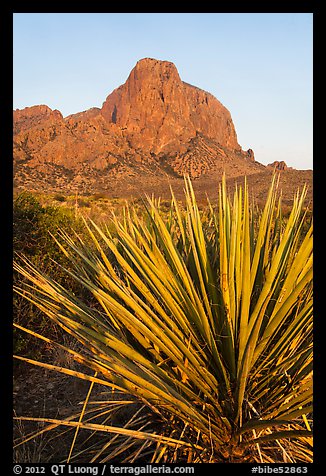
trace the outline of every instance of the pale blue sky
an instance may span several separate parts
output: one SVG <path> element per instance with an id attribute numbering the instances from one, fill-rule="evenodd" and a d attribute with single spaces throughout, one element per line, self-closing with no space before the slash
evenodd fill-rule
<path id="1" fill-rule="evenodd" d="M 265 164 L 282 159 L 290 166 L 300 169 L 312 169 L 312 99 L 313 13 L 21 13 L 15 13 L 14 18 L 14 109 L 43 103 L 61 111 L 64 116 L 85 110 L 93 106 L 100 107 L 109 93 L 127 80 L 130 71 L 139 59 L 146 57 L 172 61 L 178 69 L 181 79 L 213 94 L 230 110 L 238 137 L 238 141 L 243 149 L 252 148 L 258 161 Z"/>

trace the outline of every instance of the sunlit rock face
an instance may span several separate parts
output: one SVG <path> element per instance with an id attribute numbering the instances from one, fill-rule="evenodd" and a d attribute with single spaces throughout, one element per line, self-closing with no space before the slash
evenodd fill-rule
<path id="1" fill-rule="evenodd" d="M 111 178 L 126 179 L 134 174 L 160 176 L 181 176 L 188 174 L 193 178 L 197 178 L 227 163 L 233 163 L 235 173 L 247 174 L 254 173 L 258 164 L 251 149 L 245 152 L 238 143 L 235 130 L 230 113 L 213 95 L 181 80 L 175 64 L 146 57 L 136 63 L 125 83 L 108 95 L 101 108 L 94 107 L 89 110 L 70 115 L 64 118 L 60 112 L 45 105 L 28 107 L 14 111 L 14 169 L 16 182 L 21 184 L 40 174 L 37 179 L 61 187 L 66 177 L 71 185 L 78 179 L 76 187 L 82 183 L 85 190 L 90 186 L 95 187 L 101 180 L 103 184 Z"/>

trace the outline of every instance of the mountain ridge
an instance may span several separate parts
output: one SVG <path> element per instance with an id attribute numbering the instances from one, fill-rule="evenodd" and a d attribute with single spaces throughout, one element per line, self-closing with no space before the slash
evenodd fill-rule
<path id="1" fill-rule="evenodd" d="M 161 181 L 170 182 L 188 175 L 195 180 L 201 178 L 202 182 L 215 176 L 220 177 L 223 172 L 232 177 L 261 173 L 267 168 L 255 160 L 253 149 L 244 151 L 239 144 L 230 112 L 221 102 L 210 93 L 181 80 L 176 67 L 172 62 L 145 58 L 136 63 L 125 83 L 117 87 L 106 97 L 101 108 L 96 107 L 64 117 L 61 112 L 42 105 L 17 109 L 13 112 L 14 118 L 13 156 L 14 160 L 14 185 L 19 188 L 40 189 L 56 191 L 69 190 L 79 193 L 113 192 L 120 190 L 142 189 L 142 185 L 157 184 Z"/>

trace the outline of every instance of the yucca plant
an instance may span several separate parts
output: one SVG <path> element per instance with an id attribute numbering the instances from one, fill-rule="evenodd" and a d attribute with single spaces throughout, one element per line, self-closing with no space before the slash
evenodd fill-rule
<path id="1" fill-rule="evenodd" d="M 99 226 L 89 220 L 84 224 L 95 245 L 92 251 L 79 236 L 61 231 L 56 239 L 58 245 L 74 266 L 74 271 L 66 271 L 92 293 L 98 304 L 91 306 L 39 271 L 23 256 L 15 264 L 15 269 L 31 282 L 30 286 L 17 287 L 16 291 L 38 306 L 50 319 L 80 342 L 80 352 L 60 345 L 79 362 L 94 373 L 75 371 L 17 356 L 18 359 L 90 381 L 90 390 L 80 412 L 66 420 L 42 419 L 49 424 L 43 432 L 61 425 L 76 431 L 68 460 L 81 458 L 101 462 L 110 460 L 160 462 L 312 461 L 312 434 L 311 427 L 312 405 L 312 222 L 305 234 L 302 226 L 308 218 L 303 209 L 306 190 L 296 194 L 291 212 L 287 218 L 283 217 L 276 176 L 274 176 L 264 208 L 257 213 L 250 204 L 247 186 L 236 188 L 231 199 L 224 179 L 220 187 L 217 206 L 208 203 L 207 212 L 200 213 L 190 180 L 185 178 L 185 207 L 181 209 L 172 192 L 171 207 L 168 217 L 160 211 L 160 201 L 146 197 L 144 215 L 127 206 L 122 219 L 113 218 L 114 227 Z M 96 405 L 89 396 L 94 384 L 99 384 L 117 392 Z M 72 452 L 78 433 L 82 429 L 91 431 L 85 450 Z M 131 415 L 119 426 L 111 423 L 114 410 L 131 407 Z M 17 326 L 41 339 L 48 340 L 30 330 Z M 95 439 L 95 432 L 102 432 L 105 438 Z"/>

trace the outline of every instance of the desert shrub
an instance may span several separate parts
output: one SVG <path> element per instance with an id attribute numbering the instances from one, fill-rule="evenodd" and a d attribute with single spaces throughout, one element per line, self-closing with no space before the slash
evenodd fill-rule
<path id="1" fill-rule="evenodd" d="M 79 207 L 83 207 L 87 208 L 91 206 L 91 204 L 90 200 L 89 200 L 82 198 L 78 198 L 78 205 Z"/>
<path id="2" fill-rule="evenodd" d="M 148 198 L 146 216 L 131 208 L 126 208 L 123 219 L 112 221 L 117 231 L 114 236 L 105 228 L 90 222 L 87 230 L 96 248 L 92 251 L 84 239 L 61 232 L 62 249 L 74 267 L 73 278 L 93 294 L 101 308 L 90 307 L 84 299 L 43 273 L 23 257 L 15 265 L 16 271 L 29 281 L 33 291 L 16 285 L 16 291 L 38 307 L 57 325 L 76 338 L 85 352 L 59 346 L 86 368 L 77 377 L 90 381 L 91 386 L 82 410 L 69 419 L 42 419 L 51 428 L 62 426 L 77 431 L 96 431 L 108 436 L 104 441 L 87 439 L 87 446 L 74 457 L 72 450 L 66 460 L 101 462 L 113 461 L 126 462 L 229 462 L 246 461 L 295 463 L 312 461 L 312 444 L 310 422 L 312 407 L 312 222 L 302 238 L 302 212 L 305 190 L 296 196 L 286 224 L 282 221 L 281 210 L 273 181 L 264 209 L 257 216 L 250 207 L 247 188 L 237 188 L 232 198 L 226 193 L 225 181 L 220 190 L 217 207 L 210 206 L 205 214 L 200 214 L 190 181 L 186 181 L 186 208 L 182 214 L 173 196 L 169 216 L 162 215 L 156 202 Z M 125 394 L 125 400 L 108 399 L 97 408 L 92 405 L 88 411 L 88 401 L 94 383 Z M 136 402 L 141 406 L 127 421 L 118 422 L 110 417 L 116 405 L 128 407 Z M 71 370 L 41 362 L 33 363 L 71 375 Z M 27 333 L 35 335 L 33 329 L 24 329 Z"/>
<path id="3" fill-rule="evenodd" d="M 36 259 L 41 257 L 44 264 L 52 258 L 62 258 L 62 254 L 51 235 L 56 233 L 59 228 L 68 229 L 72 228 L 82 230 L 82 224 L 71 209 L 62 207 L 58 207 L 51 205 L 44 206 L 36 196 L 30 192 L 24 191 L 15 198 L 13 206 L 13 241 L 14 251 L 32 257 Z"/>
<path id="4" fill-rule="evenodd" d="M 64 255 L 58 246 L 53 237 L 57 235 L 58 229 L 65 230 L 78 230 L 83 234 L 83 225 L 81 219 L 77 218 L 71 209 L 49 205 L 44 207 L 38 198 L 33 193 L 24 191 L 15 198 L 13 206 L 13 248 L 15 253 L 23 254 L 30 259 L 33 264 L 46 273 L 50 273 L 58 282 L 65 283 L 73 291 L 81 290 L 77 282 L 69 277 L 62 267 L 69 267 L 69 261 Z M 13 314 L 14 322 L 21 325 L 29 325 L 41 332 L 57 335 L 57 331 L 51 323 L 38 308 L 18 295 L 14 295 L 13 302 Z M 24 334 L 14 330 L 14 351 L 27 352 L 34 356 L 40 350 L 34 341 Z M 25 279 L 14 273 L 14 283 L 20 282 Z"/>
<path id="5" fill-rule="evenodd" d="M 91 198 L 95 201 L 101 201 L 106 200 L 104 201 L 108 200 L 108 199 L 107 195 L 103 192 L 98 192 L 94 194 Z"/>
<path id="6" fill-rule="evenodd" d="M 53 198 L 56 201 L 61 202 L 65 202 L 66 198 L 64 195 L 60 194 L 55 194 Z"/>

